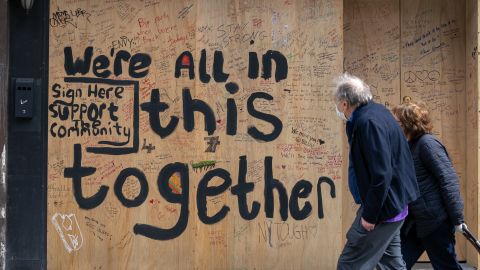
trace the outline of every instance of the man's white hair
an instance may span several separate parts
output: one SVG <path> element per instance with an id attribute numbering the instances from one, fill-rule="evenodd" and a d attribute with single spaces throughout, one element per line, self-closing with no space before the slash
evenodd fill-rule
<path id="1" fill-rule="evenodd" d="M 352 106 L 368 103 L 372 98 L 372 94 L 370 88 L 367 84 L 357 77 L 349 74 L 345 73 L 335 79 L 336 85 L 334 95 L 336 101 L 346 101 L 350 106 L 354 105 Z"/>

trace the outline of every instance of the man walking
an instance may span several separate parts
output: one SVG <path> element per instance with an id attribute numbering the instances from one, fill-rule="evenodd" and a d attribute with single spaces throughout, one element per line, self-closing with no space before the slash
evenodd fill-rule
<path id="1" fill-rule="evenodd" d="M 408 204 L 416 199 L 419 195 L 413 162 L 408 144 L 401 128 L 392 115 L 385 107 L 372 101 L 372 95 L 368 86 L 361 80 L 354 76 L 344 74 L 338 78 L 334 96 L 337 115 L 346 122 L 346 131 L 350 148 L 349 177 L 348 182 L 350 191 L 356 203 L 360 205 L 357 215 L 346 236 L 347 242 L 338 261 L 337 269 L 352 269 L 356 270 L 367 269 L 405 269 L 405 263 L 402 258 L 400 240 L 400 229 L 405 218 L 408 214 Z"/>

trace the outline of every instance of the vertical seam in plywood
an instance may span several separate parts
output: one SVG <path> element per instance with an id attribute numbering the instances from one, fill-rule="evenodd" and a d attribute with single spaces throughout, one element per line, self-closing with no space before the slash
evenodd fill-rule
<path id="1" fill-rule="evenodd" d="M 399 97 L 399 105 L 402 101 L 402 55 L 402 11 L 401 0 L 398 0 L 399 16 L 398 15 L 399 23 L 399 43 L 398 41 L 399 47 L 398 46 L 399 51 Z"/>
<path id="2" fill-rule="evenodd" d="M 468 156 L 469 152 L 467 149 L 469 128 L 468 121 L 468 102 L 467 102 L 469 94 L 469 88 L 467 82 L 467 74 L 468 60 L 466 53 L 468 45 L 468 38 L 469 32 L 467 28 L 468 22 L 467 6 L 467 2 L 465 2 L 464 8 L 465 18 L 464 22 L 465 24 L 464 31 L 465 33 L 464 37 L 465 47 L 465 53 L 464 51 L 465 56 L 464 69 L 465 67 L 464 85 L 465 89 L 464 102 L 467 108 L 465 113 L 464 124 L 466 130 L 464 135 L 465 149 L 464 155 L 465 157 L 465 182 L 464 186 L 466 191 L 468 184 L 468 180 L 470 176 L 470 168 L 468 160 Z M 464 192 L 465 196 L 464 203 L 464 219 L 467 220 L 467 211 L 468 207 L 467 206 L 469 203 L 467 198 L 468 196 L 467 192 Z M 468 261 L 468 254 L 466 243 L 465 244 L 465 257 Z"/>

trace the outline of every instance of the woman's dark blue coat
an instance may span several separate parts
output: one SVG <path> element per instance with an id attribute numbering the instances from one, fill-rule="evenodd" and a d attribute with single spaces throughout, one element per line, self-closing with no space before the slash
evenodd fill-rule
<path id="1" fill-rule="evenodd" d="M 458 225 L 464 222 L 464 214 L 463 216 L 464 204 L 460 194 L 460 190 L 458 178 L 454 168 L 446 150 L 442 143 L 430 134 L 425 134 L 410 141 L 411 151 L 413 156 L 417 179 L 421 195 L 417 200 L 410 204 L 410 212 L 411 216 L 408 220 L 413 219 L 418 237 L 424 237 L 435 230 L 441 223 L 446 221 L 453 225 Z"/>

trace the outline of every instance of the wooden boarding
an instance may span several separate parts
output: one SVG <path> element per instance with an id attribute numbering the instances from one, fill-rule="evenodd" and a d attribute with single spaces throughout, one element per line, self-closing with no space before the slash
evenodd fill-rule
<path id="1" fill-rule="evenodd" d="M 465 194 L 465 109 L 465 39 L 465 22 L 464 17 L 465 5 L 463 1 L 408 1 L 364 1 L 348 0 L 344 6 L 344 47 L 345 70 L 366 80 L 372 88 L 376 100 L 390 107 L 410 99 L 427 103 L 432 113 L 434 124 L 434 133 L 445 143 L 459 175 L 462 186 L 462 193 Z M 460 260 L 465 260 L 465 241 L 459 236 L 458 255 Z M 429 260 L 426 256 L 420 260 Z"/>
<path id="2" fill-rule="evenodd" d="M 48 269 L 332 269 L 342 247 L 342 137 L 331 98 L 332 79 L 342 72 L 342 2 L 338 1 L 82 1 L 51 1 L 50 20 L 48 205 Z M 268 185 L 287 190 L 280 203 L 278 189 L 269 189 Z M 238 185 L 239 178 L 251 184 L 255 186 Z"/>
<path id="3" fill-rule="evenodd" d="M 434 134 L 438 136 L 445 145 L 453 162 L 460 179 L 462 195 L 465 199 L 465 195 L 465 102 L 465 1 L 416 1 L 401 1 L 401 91 L 402 99 L 408 97 L 414 100 L 420 100 L 425 101 L 431 111 L 434 128 Z M 465 259 L 465 243 L 462 237 L 458 237 L 457 253 L 460 260 Z"/>
<path id="4" fill-rule="evenodd" d="M 247 1 L 177 1 L 155 0 L 118 1 L 52 0 L 50 4 L 49 114 L 48 165 L 48 269 L 334 269 L 356 209 L 346 184 L 347 147 L 343 126 L 336 116 L 331 94 L 334 78 L 344 70 L 365 79 L 372 89 L 376 101 L 390 107 L 408 99 L 426 101 L 432 110 L 436 134 L 445 143 L 459 175 L 466 204 L 467 219 L 478 225 L 478 152 L 466 146 L 478 144 L 478 122 L 477 59 L 468 55 L 474 46 L 464 40 L 476 39 L 477 23 L 465 25 L 465 13 L 472 1 L 397 0 Z M 458 259 L 478 260 L 478 255 L 467 254 L 465 242 L 458 237 Z"/>
<path id="5" fill-rule="evenodd" d="M 363 79 L 370 85 L 372 93 L 376 101 L 383 104 L 389 108 L 399 103 L 400 98 L 400 64 L 399 35 L 400 31 L 399 24 L 399 2 L 394 0 L 384 1 L 385 0 L 365 1 L 349 0 L 344 2 L 344 70 Z M 343 196 L 344 200 L 344 208 L 343 231 L 348 230 L 355 216 L 355 210 L 358 208 L 353 201 L 352 196 Z M 349 195 L 348 185 L 345 185 L 345 193 Z M 349 152 L 344 152 L 347 157 Z"/>
<path id="6" fill-rule="evenodd" d="M 466 65 L 466 102 L 465 106 L 466 110 L 466 171 L 465 186 L 466 210 L 466 221 L 469 225 L 469 228 L 473 234 L 478 235 L 478 211 L 479 207 L 478 184 L 478 128 L 478 116 L 479 112 L 478 105 L 479 98 L 478 83 L 478 1 L 467 0 L 466 3 L 466 45 L 465 55 Z M 467 248 L 466 253 L 466 258 L 469 263 L 478 267 L 478 262 L 479 254 L 474 248 Z"/>

